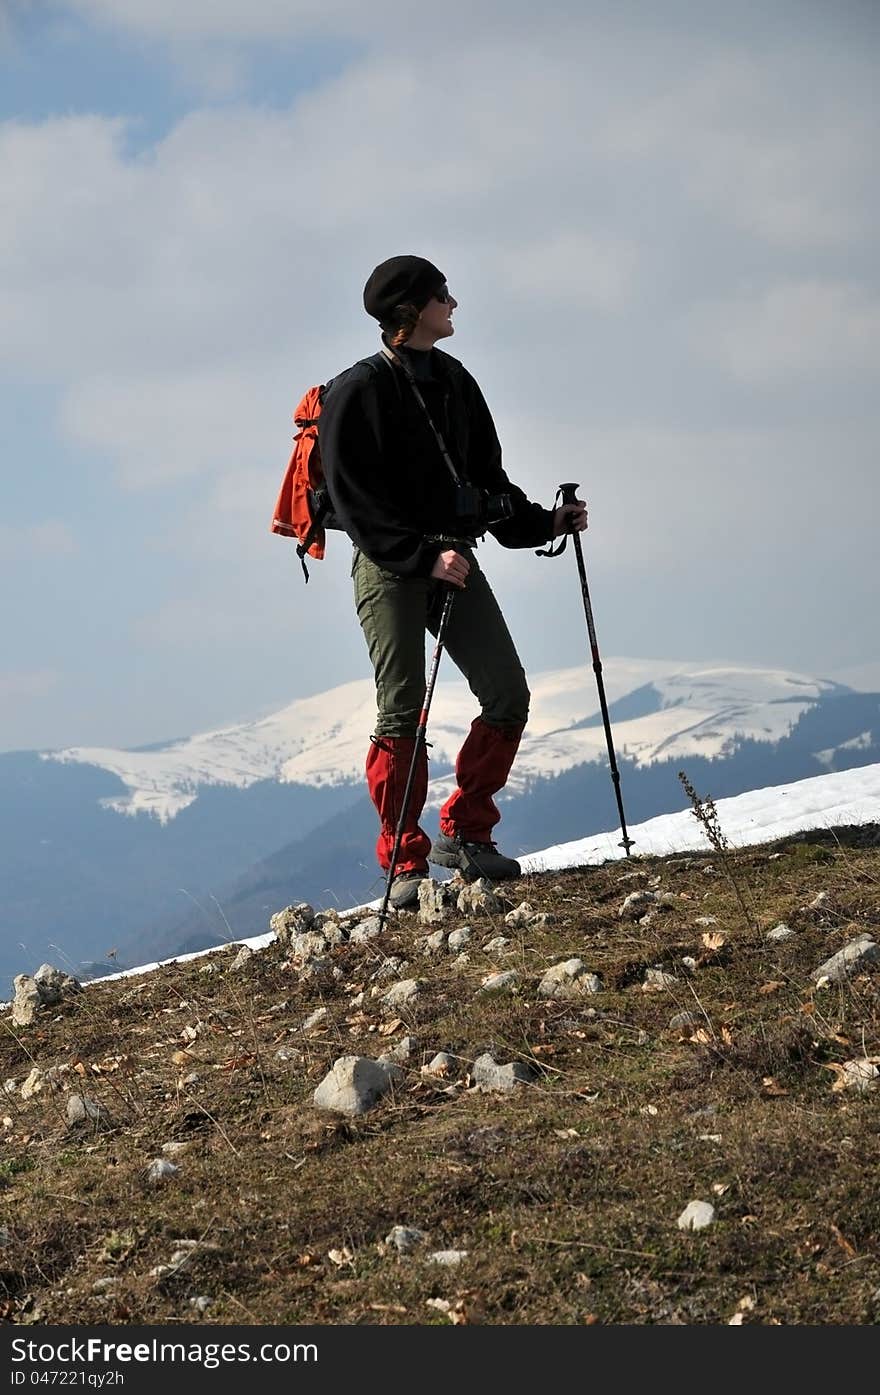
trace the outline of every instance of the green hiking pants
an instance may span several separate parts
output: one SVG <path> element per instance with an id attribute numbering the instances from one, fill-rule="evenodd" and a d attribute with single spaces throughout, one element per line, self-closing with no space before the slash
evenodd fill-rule
<path id="1" fill-rule="evenodd" d="M 425 630 L 436 636 L 445 593 L 444 584 L 432 578 L 400 577 L 377 566 L 355 548 L 352 570 L 357 614 L 364 633 L 375 676 L 378 711 L 375 736 L 400 737 L 414 736 L 425 695 Z M 527 720 L 530 697 L 525 675 L 501 610 L 473 553 L 469 551 L 470 570 L 465 588 L 456 592 L 446 631 L 445 648 L 479 702 L 484 723 L 507 730 L 521 729 Z"/>

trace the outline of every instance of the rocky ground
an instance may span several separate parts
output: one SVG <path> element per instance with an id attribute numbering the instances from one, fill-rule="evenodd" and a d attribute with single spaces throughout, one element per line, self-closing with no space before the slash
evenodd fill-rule
<path id="1" fill-rule="evenodd" d="M 292 907 L 273 918 L 276 940 L 257 953 L 234 944 L 205 957 L 85 988 L 49 968 L 19 983 L 15 1007 L 0 1016 L 0 1321 L 9 1324 L 866 1324 L 880 1317 L 880 948 L 880 850 L 863 829 L 744 850 L 624 861 L 490 888 L 434 885 L 419 914 L 400 914 L 379 936 L 366 914 L 352 920 Z"/>

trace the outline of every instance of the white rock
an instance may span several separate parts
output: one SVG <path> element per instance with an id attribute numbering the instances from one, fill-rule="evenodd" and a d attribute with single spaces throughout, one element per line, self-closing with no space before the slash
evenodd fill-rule
<path id="1" fill-rule="evenodd" d="M 72 992 L 82 992 L 82 987 L 79 981 L 66 972 L 47 963 L 40 966 L 34 976 L 43 1003 L 47 1005 L 55 1005 L 61 1000 L 63 996 Z"/>
<path id="2" fill-rule="evenodd" d="M 348 1115 L 358 1115 L 372 1108 L 403 1074 L 400 1068 L 390 1063 L 377 1062 L 364 1057 L 351 1055 L 338 1058 L 329 1072 L 315 1090 L 313 1098 L 316 1107 Z"/>
<path id="3" fill-rule="evenodd" d="M 13 981 L 15 993 L 12 1009 L 12 1020 L 14 1025 L 19 1026 L 31 1025 L 43 1001 L 37 984 L 33 977 L 25 974 L 15 976 Z"/>
<path id="4" fill-rule="evenodd" d="M 643 890 L 631 892 L 624 900 L 618 911 L 618 918 L 636 920 L 657 903 L 657 896 L 653 891 Z"/>
<path id="5" fill-rule="evenodd" d="M 309 1031 L 326 1021 L 329 1015 L 328 1009 L 322 1005 L 314 1011 L 302 1024 L 302 1031 Z"/>
<path id="6" fill-rule="evenodd" d="M 369 941 L 382 934 L 382 925 L 380 917 L 376 915 L 368 918 L 361 922 L 351 930 L 350 941 L 355 944 Z"/>
<path id="7" fill-rule="evenodd" d="M 29 1099 L 42 1091 L 46 1082 L 44 1071 L 38 1067 L 34 1066 L 29 1073 L 21 1087 L 21 1098 L 25 1100 Z"/>
<path id="8" fill-rule="evenodd" d="M 841 983 L 868 963 L 876 963 L 880 957 L 880 950 L 869 933 L 864 933 L 845 946 L 811 973 L 811 977 L 819 987 L 832 983 Z"/>
<path id="9" fill-rule="evenodd" d="M 457 1266 L 467 1257 L 469 1252 L 465 1250 L 451 1250 L 441 1250 L 435 1251 L 429 1254 L 428 1258 L 430 1262 L 446 1267 L 453 1267 Z"/>
<path id="10" fill-rule="evenodd" d="M 147 1181 L 151 1183 L 159 1183 L 168 1180 L 176 1174 L 179 1170 L 178 1166 L 167 1158 L 161 1157 L 153 1160 L 146 1169 L 145 1176 Z"/>
<path id="11" fill-rule="evenodd" d="M 676 977 L 657 969 L 647 969 L 645 975 L 645 979 L 641 986 L 643 991 L 662 991 L 675 987 L 679 981 Z"/>
<path id="12" fill-rule="evenodd" d="M 841 1077 L 844 1089 L 852 1089 L 862 1094 L 877 1089 L 880 1078 L 880 1072 L 875 1064 L 866 1058 L 856 1058 L 843 1063 L 843 1073 Z"/>
<path id="13" fill-rule="evenodd" d="M 493 937 L 485 942 L 481 947 L 484 952 L 491 955 L 501 953 L 509 949 L 512 942 L 510 939 L 504 936 L 499 935 Z"/>
<path id="14" fill-rule="evenodd" d="M 488 974 L 483 980 L 481 986 L 477 991 L 482 994 L 508 993 L 515 991 L 519 977 L 515 969 Z"/>
<path id="15" fill-rule="evenodd" d="M 531 923 L 535 913 L 531 904 L 526 901 L 522 901 L 519 905 L 504 916 L 505 924 L 513 928 L 518 928 L 527 926 Z"/>
<path id="16" fill-rule="evenodd" d="M 109 1123 L 109 1117 L 106 1108 L 99 1102 L 87 1096 L 76 1093 L 68 1097 L 66 1109 L 67 1126 L 71 1128 L 90 1123 L 96 1127 L 106 1127 Z"/>
<path id="17" fill-rule="evenodd" d="M 691 1200 L 677 1219 L 678 1228 L 682 1230 L 698 1231 L 712 1224 L 716 1215 L 714 1206 L 710 1203 L 703 1200 Z"/>
<path id="18" fill-rule="evenodd" d="M 697 1027 L 700 1023 L 701 1019 L 694 1013 L 689 1011 L 682 1011 L 672 1016 L 668 1024 L 668 1029 L 681 1031 Z"/>
<path id="19" fill-rule="evenodd" d="M 416 979 L 405 979 L 396 983 L 383 994 L 382 1000 L 387 1007 L 396 1009 L 410 1005 L 420 994 L 420 981 Z"/>
<path id="20" fill-rule="evenodd" d="M 494 889 L 494 884 L 486 878 L 480 878 L 460 889 L 457 902 L 459 912 L 463 915 L 498 915 L 503 909 L 504 903 Z"/>
<path id="21" fill-rule="evenodd" d="M 385 1238 L 385 1244 L 396 1249 L 400 1254 L 408 1254 L 425 1244 L 428 1239 L 428 1234 L 418 1228 L 399 1225 L 395 1225 Z"/>
<path id="22" fill-rule="evenodd" d="M 523 1062 L 514 1062 L 503 1065 L 497 1063 L 491 1053 L 487 1052 L 478 1057 L 473 1064 L 471 1075 L 475 1085 L 483 1092 L 508 1092 L 513 1090 L 519 1085 L 531 1084 L 534 1079 L 535 1071 Z"/>
<path id="23" fill-rule="evenodd" d="M 767 932 L 766 939 L 771 942 L 782 942 L 795 936 L 795 931 L 782 922 Z"/>
<path id="24" fill-rule="evenodd" d="M 371 976 L 371 981 L 380 982 L 393 980 L 401 978 L 401 972 L 407 965 L 398 955 L 386 957 Z"/>
<path id="25" fill-rule="evenodd" d="M 457 882 L 439 882 L 431 878 L 424 878 L 419 885 L 419 903 L 418 920 L 420 924 L 437 924 L 453 916 L 457 895 Z"/>
<path id="26" fill-rule="evenodd" d="M 544 974 L 537 988 L 538 996 L 548 998 L 570 998 L 601 992 L 602 987 L 600 978 L 594 973 L 588 971 L 581 958 L 573 957 L 551 966 Z"/>
<path id="27" fill-rule="evenodd" d="M 340 916 L 336 909 L 331 907 L 317 913 L 315 917 L 315 928 L 321 929 L 325 933 L 330 929 L 339 926 L 340 922 Z"/>
<path id="28" fill-rule="evenodd" d="M 465 926 L 450 933 L 448 939 L 448 948 L 450 952 L 457 953 L 464 949 L 473 936 L 470 927 Z"/>
<path id="29" fill-rule="evenodd" d="M 410 1034 L 402 1038 L 396 1045 L 378 1058 L 379 1062 L 400 1064 L 411 1059 L 420 1050 L 418 1039 Z"/>
<path id="30" fill-rule="evenodd" d="M 457 1059 L 447 1052 L 438 1052 L 431 1061 L 422 1067 L 422 1074 L 428 1076 L 447 1077 L 457 1072 L 458 1064 Z"/>
<path id="31" fill-rule="evenodd" d="M 251 961 L 255 952 L 250 946 L 242 945 L 229 967 L 229 972 L 237 971 L 241 969 Z"/>
<path id="32" fill-rule="evenodd" d="M 303 902 L 285 908 L 271 917 L 269 924 L 270 930 L 274 931 L 279 940 L 287 940 L 312 928 L 316 918 L 314 909 L 309 903 Z"/>
<path id="33" fill-rule="evenodd" d="M 324 955 L 329 947 L 329 943 L 324 933 L 317 930 L 310 930 L 293 935 L 290 940 L 290 951 L 293 957 L 303 963 L 311 961 Z"/>

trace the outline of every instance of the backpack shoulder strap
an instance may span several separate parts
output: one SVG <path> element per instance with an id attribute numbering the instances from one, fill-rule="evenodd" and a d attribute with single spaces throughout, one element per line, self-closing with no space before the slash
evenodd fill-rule
<path id="1" fill-rule="evenodd" d="M 373 375 L 387 375 L 387 381 L 393 381 L 396 389 L 398 399 L 402 401 L 403 393 L 400 373 L 396 371 L 393 363 L 382 350 L 358 362 L 362 365 L 368 367 Z"/>

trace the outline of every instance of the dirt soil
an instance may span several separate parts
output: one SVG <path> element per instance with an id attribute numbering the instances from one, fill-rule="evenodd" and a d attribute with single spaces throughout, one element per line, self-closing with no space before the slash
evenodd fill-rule
<path id="1" fill-rule="evenodd" d="M 510 908 L 524 901 L 553 920 L 512 929 L 500 914 L 451 918 L 441 929 L 471 928 L 466 959 L 422 950 L 431 927 L 401 913 L 378 941 L 339 945 L 311 978 L 277 940 L 233 971 L 234 947 L 139 975 L 88 985 L 23 1028 L 0 1020 L 0 1322 L 13 1324 L 869 1324 L 880 1317 L 880 1089 L 847 1087 L 846 1061 L 880 1062 L 880 965 L 869 964 L 842 984 L 816 986 L 811 972 L 856 936 L 880 929 L 880 850 L 855 829 L 731 853 L 643 858 L 528 878 L 504 888 Z M 387 1053 L 407 1035 L 418 1040 L 395 1088 L 368 1112 L 347 1118 L 316 1109 L 312 1093 L 338 1057 Z M 574 956 L 601 979 L 601 991 L 561 1001 L 537 995 L 547 967 Z M 484 1092 L 473 1083 L 472 1063 L 483 1052 L 531 1067 L 533 1080 L 506 1093 Z M 640 889 L 665 895 L 645 922 L 620 917 L 623 897 Z M 391 1010 L 373 992 L 406 977 L 420 980 L 413 1004 Z M 699 1232 L 678 1227 L 680 1213 L 695 1199 L 712 1204 L 715 1219 Z M 76 1093 L 104 1107 L 99 1118 L 70 1126 L 66 1106 Z M 386 1239 L 394 1226 L 417 1227 L 427 1238 L 407 1255 Z M 513 992 L 479 993 L 489 972 L 516 970 Z M 421 1070 L 441 1050 L 455 1058 L 446 1075 L 428 1077 Z M 164 1155 L 178 1169 L 161 1181 L 148 1180 L 149 1164 Z M 45 1073 L 39 1092 L 24 1100 L 20 1088 L 35 1066 Z M 642 987 L 650 968 L 672 976 L 659 988 Z M 782 921 L 795 933 L 776 943 L 765 935 Z M 431 1256 L 449 1250 L 467 1252 L 451 1265 Z M 321 1006 L 327 1015 L 307 1031 L 302 1023 Z M 498 934 L 511 943 L 488 952 L 481 947 Z"/>

